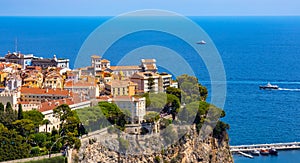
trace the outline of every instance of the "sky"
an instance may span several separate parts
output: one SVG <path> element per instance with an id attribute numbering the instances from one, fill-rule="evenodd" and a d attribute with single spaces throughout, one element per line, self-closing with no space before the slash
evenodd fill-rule
<path id="1" fill-rule="evenodd" d="M 296 15 L 300 15 L 300 0 L 0 0 L 0 16 L 115 16 L 120 14 L 137 10 L 148 9 L 158 9 L 172 11 L 187 16 L 277 16 Z"/>

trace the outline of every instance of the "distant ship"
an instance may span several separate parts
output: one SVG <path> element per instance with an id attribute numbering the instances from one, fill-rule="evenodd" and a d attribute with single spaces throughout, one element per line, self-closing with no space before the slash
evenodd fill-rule
<path id="1" fill-rule="evenodd" d="M 268 82 L 267 85 L 260 85 L 259 88 L 262 89 L 266 90 L 279 89 L 278 85 L 273 85 L 269 83 L 271 82 Z"/>
<path id="2" fill-rule="evenodd" d="M 198 44 L 205 44 L 207 43 L 203 40 L 202 40 L 198 42 L 196 43 Z"/>

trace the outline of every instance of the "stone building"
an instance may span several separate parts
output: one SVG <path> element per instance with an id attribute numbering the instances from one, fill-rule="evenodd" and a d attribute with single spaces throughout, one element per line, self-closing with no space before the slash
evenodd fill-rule
<path id="1" fill-rule="evenodd" d="M 132 82 L 128 80 L 113 80 L 110 82 L 105 83 L 105 93 L 106 95 L 119 96 L 132 96 L 136 94 L 137 84 Z"/>
<path id="2" fill-rule="evenodd" d="M 137 124 L 139 124 L 143 122 L 145 114 L 146 114 L 146 101 L 145 97 L 124 96 L 123 96 L 117 96 L 113 98 L 113 102 L 120 108 L 123 109 L 128 110 L 131 114 L 132 123 Z"/>
<path id="3" fill-rule="evenodd" d="M 69 59 L 57 59 L 55 54 L 53 57 L 54 58 L 49 58 L 45 59 L 41 57 L 37 57 L 32 54 L 22 54 L 19 52 L 14 52 L 12 53 L 8 52 L 5 56 L 5 57 L 0 58 L 0 61 L 5 62 L 7 62 L 19 64 L 23 67 L 21 68 L 25 70 L 26 66 L 39 66 L 43 68 L 52 67 L 58 67 L 65 68 L 69 68 Z"/>
<path id="4" fill-rule="evenodd" d="M 141 93 L 145 93 L 149 92 L 158 93 L 159 91 L 159 80 L 160 76 L 158 74 L 151 72 L 138 72 L 134 74 L 130 77 L 131 82 L 137 83 L 138 87 L 138 91 L 137 92 Z"/>

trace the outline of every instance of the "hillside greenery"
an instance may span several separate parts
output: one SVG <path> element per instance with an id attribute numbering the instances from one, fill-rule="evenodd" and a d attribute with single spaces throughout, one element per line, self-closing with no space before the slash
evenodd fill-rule
<path id="1" fill-rule="evenodd" d="M 62 120 L 60 131 L 53 129 L 51 133 L 43 132 L 39 132 L 39 126 L 49 123 L 49 120 L 44 120 L 44 115 L 36 110 L 24 111 L 19 107 L 17 112 L 11 108 L 11 104 L 8 103 L 5 109 L 1 103 L 0 106 L 0 161 L 3 161 L 19 159 L 44 155 L 48 154 L 48 152 L 55 153 L 61 152 L 66 146 L 78 149 L 80 146 L 80 140 L 77 138 L 84 133 L 80 126 L 79 119 L 75 112 L 70 109 L 67 105 L 62 105 L 55 108 L 54 111 L 55 116 L 57 116 Z"/>

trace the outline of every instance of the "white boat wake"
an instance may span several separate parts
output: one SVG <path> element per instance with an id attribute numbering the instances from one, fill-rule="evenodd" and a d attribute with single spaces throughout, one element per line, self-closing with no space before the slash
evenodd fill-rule
<path id="1" fill-rule="evenodd" d="M 300 91 L 300 89 L 296 89 L 282 88 L 278 88 L 278 90 L 289 91 Z"/>

